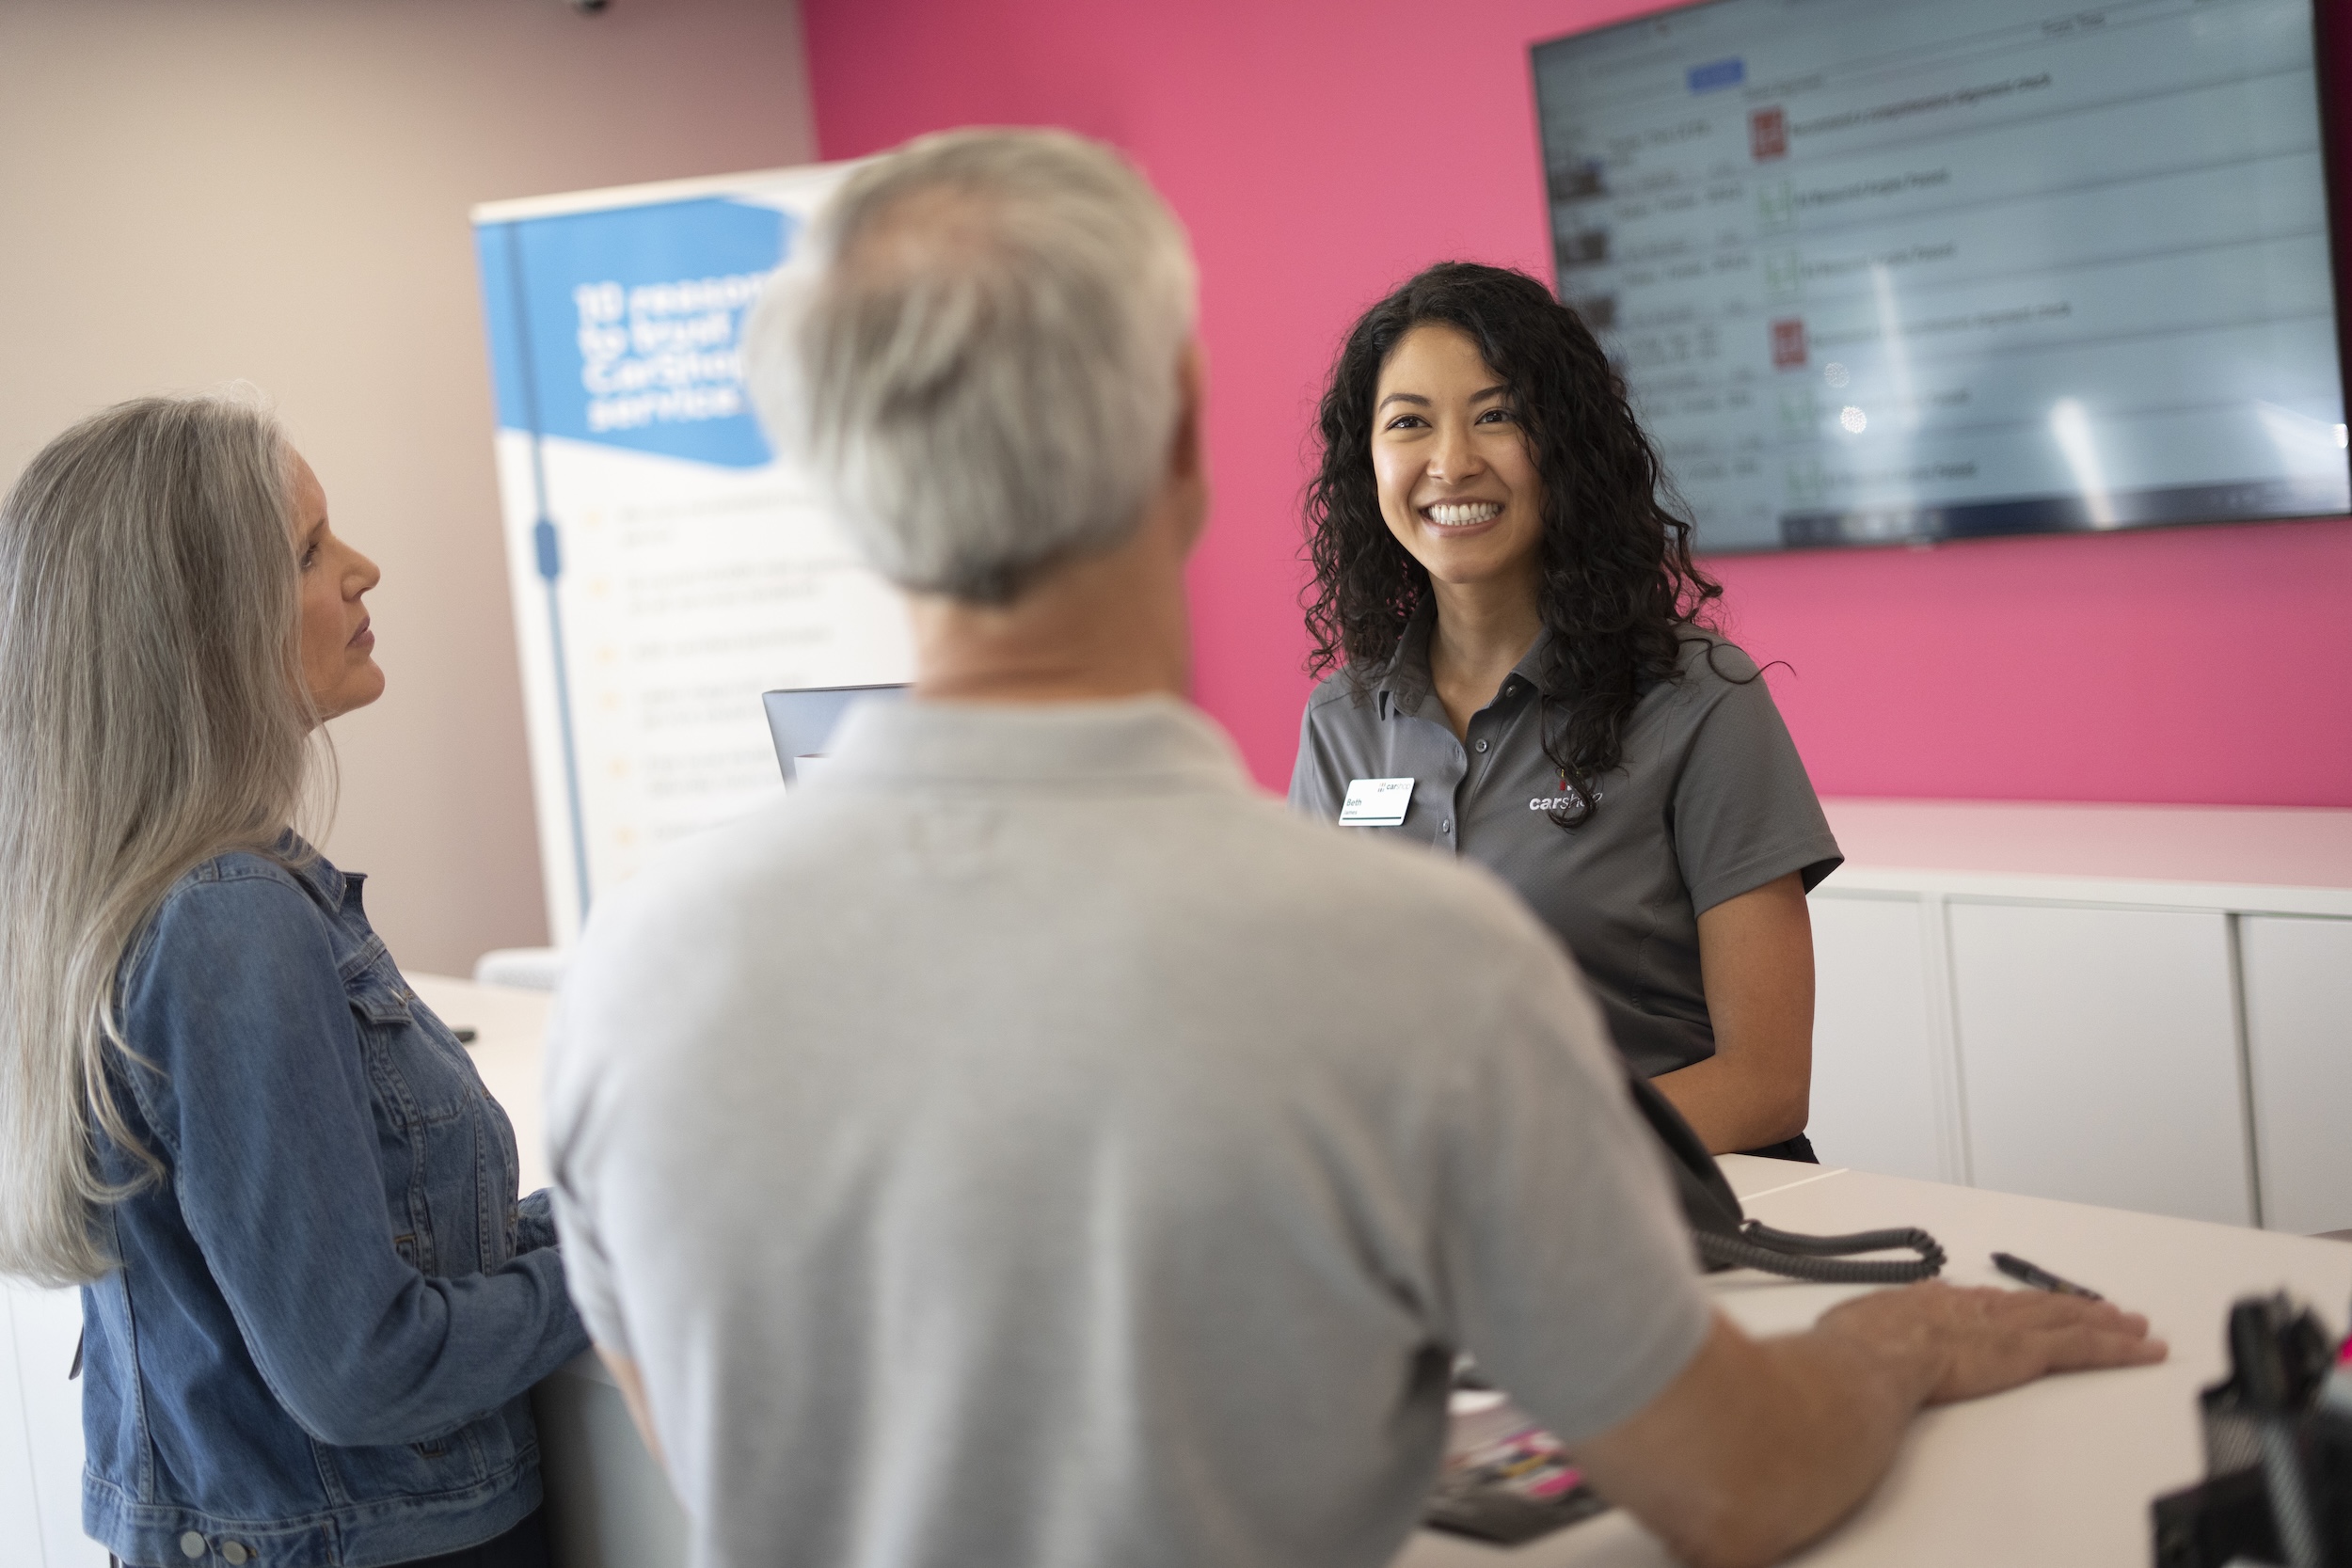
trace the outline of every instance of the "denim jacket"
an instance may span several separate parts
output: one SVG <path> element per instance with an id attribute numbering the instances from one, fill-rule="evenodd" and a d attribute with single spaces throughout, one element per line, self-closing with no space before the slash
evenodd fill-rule
<path id="1" fill-rule="evenodd" d="M 544 1191 L 519 1202 L 513 1130 L 451 1031 L 411 991 L 361 911 L 361 877 L 342 874 L 289 834 L 279 859 L 237 852 L 211 859 L 176 882 L 126 953 L 119 973 L 118 1012 L 134 1059 L 112 1068 L 117 1102 L 167 1175 L 101 1212 L 102 1239 L 121 1265 L 85 1291 L 85 1528 L 128 1564 L 365 1568 L 461 1550 L 512 1528 L 540 1503 L 540 1479 L 527 1390 L 589 1343 L 569 1299 Z M 100 1165 L 109 1180 L 140 1174 L 133 1155 L 101 1135 Z"/>

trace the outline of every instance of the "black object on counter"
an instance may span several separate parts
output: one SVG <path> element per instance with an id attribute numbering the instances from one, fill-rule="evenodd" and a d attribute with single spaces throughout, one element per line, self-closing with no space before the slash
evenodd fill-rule
<path id="1" fill-rule="evenodd" d="M 2336 1363 L 2336 1343 L 2311 1311 L 2280 1293 L 2241 1299 L 2232 1308 L 2227 1326 L 2233 1373 L 2199 1395 L 2208 1474 L 2205 1482 L 2157 1497 L 2152 1506 L 2156 1568 L 2219 1568 L 2237 1560 L 2307 1568 L 2352 1564 L 2352 1372 Z"/>

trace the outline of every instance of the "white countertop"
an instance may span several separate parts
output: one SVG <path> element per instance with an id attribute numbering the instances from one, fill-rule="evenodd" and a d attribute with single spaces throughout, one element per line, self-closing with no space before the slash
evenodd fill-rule
<path id="1" fill-rule="evenodd" d="M 1853 1518 L 1796 1560 L 1815 1568 L 1979 1568 L 1987 1563 L 2139 1568 L 2151 1560 L 2149 1504 L 2154 1496 L 2201 1479 L 2195 1394 L 2226 1370 L 2221 1337 L 2227 1306 L 2241 1294 L 2284 1288 L 2318 1307 L 2328 1323 L 2341 1326 L 2352 1286 L 2352 1244 L 1852 1172 L 1729 1155 L 1721 1163 L 1750 1213 L 1780 1227 L 1821 1234 L 1914 1225 L 1936 1234 L 1951 1259 L 1945 1277 L 1964 1284 L 2008 1284 L 1989 1265 L 1991 1250 L 2010 1250 L 2148 1315 L 2173 1353 L 2158 1367 L 2053 1378 L 1995 1398 L 1928 1412 L 1915 1424 L 1886 1482 Z M 548 1180 L 540 1109 L 540 1060 L 548 997 L 443 977 L 410 976 L 417 992 L 449 1023 L 480 1031 L 472 1051 L 478 1069 L 515 1123 L 527 1190 Z M 1612 1513 L 1509 1551 L 1425 1531 L 1414 1537 L 1396 1568 L 1664 1568 L 1670 1561 L 1660 1544 L 1623 1515 Z M 1710 1278 L 1718 1303 L 1751 1333 L 1795 1330 L 1861 1288 L 1806 1285 L 1738 1271 Z"/>
<path id="2" fill-rule="evenodd" d="M 2284 1288 L 2317 1307 L 2327 1323 L 2341 1327 L 2352 1284 L 2352 1244 L 1832 1169 L 1790 1180 L 1783 1164 L 1730 1155 L 1722 1162 L 1750 1213 L 1778 1227 L 1823 1235 L 1913 1224 L 1934 1233 L 1951 1258 L 1944 1277 L 1957 1284 L 2010 1286 L 1989 1263 L 1993 1249 L 2012 1251 L 2148 1316 L 2172 1354 L 2161 1366 L 2051 1378 L 1994 1398 L 1927 1411 L 1916 1420 L 1886 1481 L 1851 1520 L 1792 1561 L 1812 1568 L 1982 1568 L 1986 1564 L 2065 1564 L 2072 1568 L 2141 1568 L 2153 1559 L 2149 1505 L 2154 1497 L 2202 1479 L 2196 1392 L 2227 1371 L 2222 1334 L 2229 1303 L 2244 1294 Z M 1396 1568 L 1666 1568 L 1672 1561 L 1654 1537 L 1614 1513 L 1508 1551 L 1427 1532 L 1416 1537 Z M 1738 1271 L 1709 1281 L 1720 1305 L 1751 1333 L 1795 1331 L 1861 1288 L 1803 1285 Z"/>
<path id="3" fill-rule="evenodd" d="M 2293 914 L 2352 915 L 2352 809 L 2137 805 L 1828 798 L 1822 803 L 1848 862 L 1821 888 L 1824 893 L 1899 891 L 2217 907 Z"/>

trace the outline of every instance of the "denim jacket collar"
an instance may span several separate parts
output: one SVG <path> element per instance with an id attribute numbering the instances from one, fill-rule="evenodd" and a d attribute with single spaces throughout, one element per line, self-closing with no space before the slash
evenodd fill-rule
<path id="1" fill-rule="evenodd" d="M 345 908 L 347 899 L 356 903 L 365 879 L 365 873 L 344 873 L 325 858 L 318 849 L 290 828 L 278 837 L 270 853 L 328 911 L 340 911 Z"/>

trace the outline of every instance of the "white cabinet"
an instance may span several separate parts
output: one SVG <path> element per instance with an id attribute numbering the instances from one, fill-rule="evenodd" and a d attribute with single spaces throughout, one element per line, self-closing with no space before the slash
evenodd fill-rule
<path id="1" fill-rule="evenodd" d="M 535 1386 L 532 1397 L 539 1435 L 551 1559 L 564 1568 L 683 1568 L 690 1527 L 660 1467 L 652 1462 L 613 1381 L 591 1351 Z"/>
<path id="2" fill-rule="evenodd" d="M 1812 1132 L 1825 1161 L 2030 1194 L 2296 1232 L 2352 1228 L 2352 1143 L 2341 1117 L 2352 1109 L 2352 810 L 1836 800 L 1823 801 L 1848 862 L 1813 896 L 1818 983 Z"/>
<path id="3" fill-rule="evenodd" d="M 2246 1009 L 2247 1043 L 2263 1215 L 2266 1227 L 2303 1234 L 2352 1227 L 2352 920 L 2246 915 L 2239 931 Z"/>
<path id="4" fill-rule="evenodd" d="M 28 1436 L 22 1417 L 23 1403 L 14 1346 L 12 1289 L 0 1282 L 0 1536 L 22 1539 L 36 1531 L 40 1517 Z"/>
<path id="5" fill-rule="evenodd" d="M 1941 1085 L 1940 1009 L 1933 1005 L 1930 975 L 1941 980 L 1926 909 L 1916 897 L 1843 897 L 1818 893 L 1810 901 L 1817 976 L 1809 1136 L 1825 1164 L 1931 1180 L 1965 1180 L 1956 1121 L 1946 1112 L 1949 1097 Z"/>
<path id="6" fill-rule="evenodd" d="M 2227 915 L 2215 911 L 2102 909 L 1954 902 L 1948 911 L 1961 1070 L 1973 1181 L 1978 1186 L 2241 1226 L 2254 1222 Z"/>
<path id="7" fill-rule="evenodd" d="M 46 1568 L 106 1568 L 107 1553 L 84 1534 L 80 1522 L 84 1453 L 80 1408 L 81 1383 L 67 1376 L 81 1326 L 79 1291 L 40 1290 L 0 1284 L 10 1331 L 7 1370 L 0 1371 L 0 1423 L 13 1418 L 21 1434 L 16 1448 L 0 1433 L 0 1515 L 16 1553 L 29 1541 L 38 1544 L 30 1560 Z M 22 1454 L 21 1465 L 11 1463 L 11 1454 Z"/>

